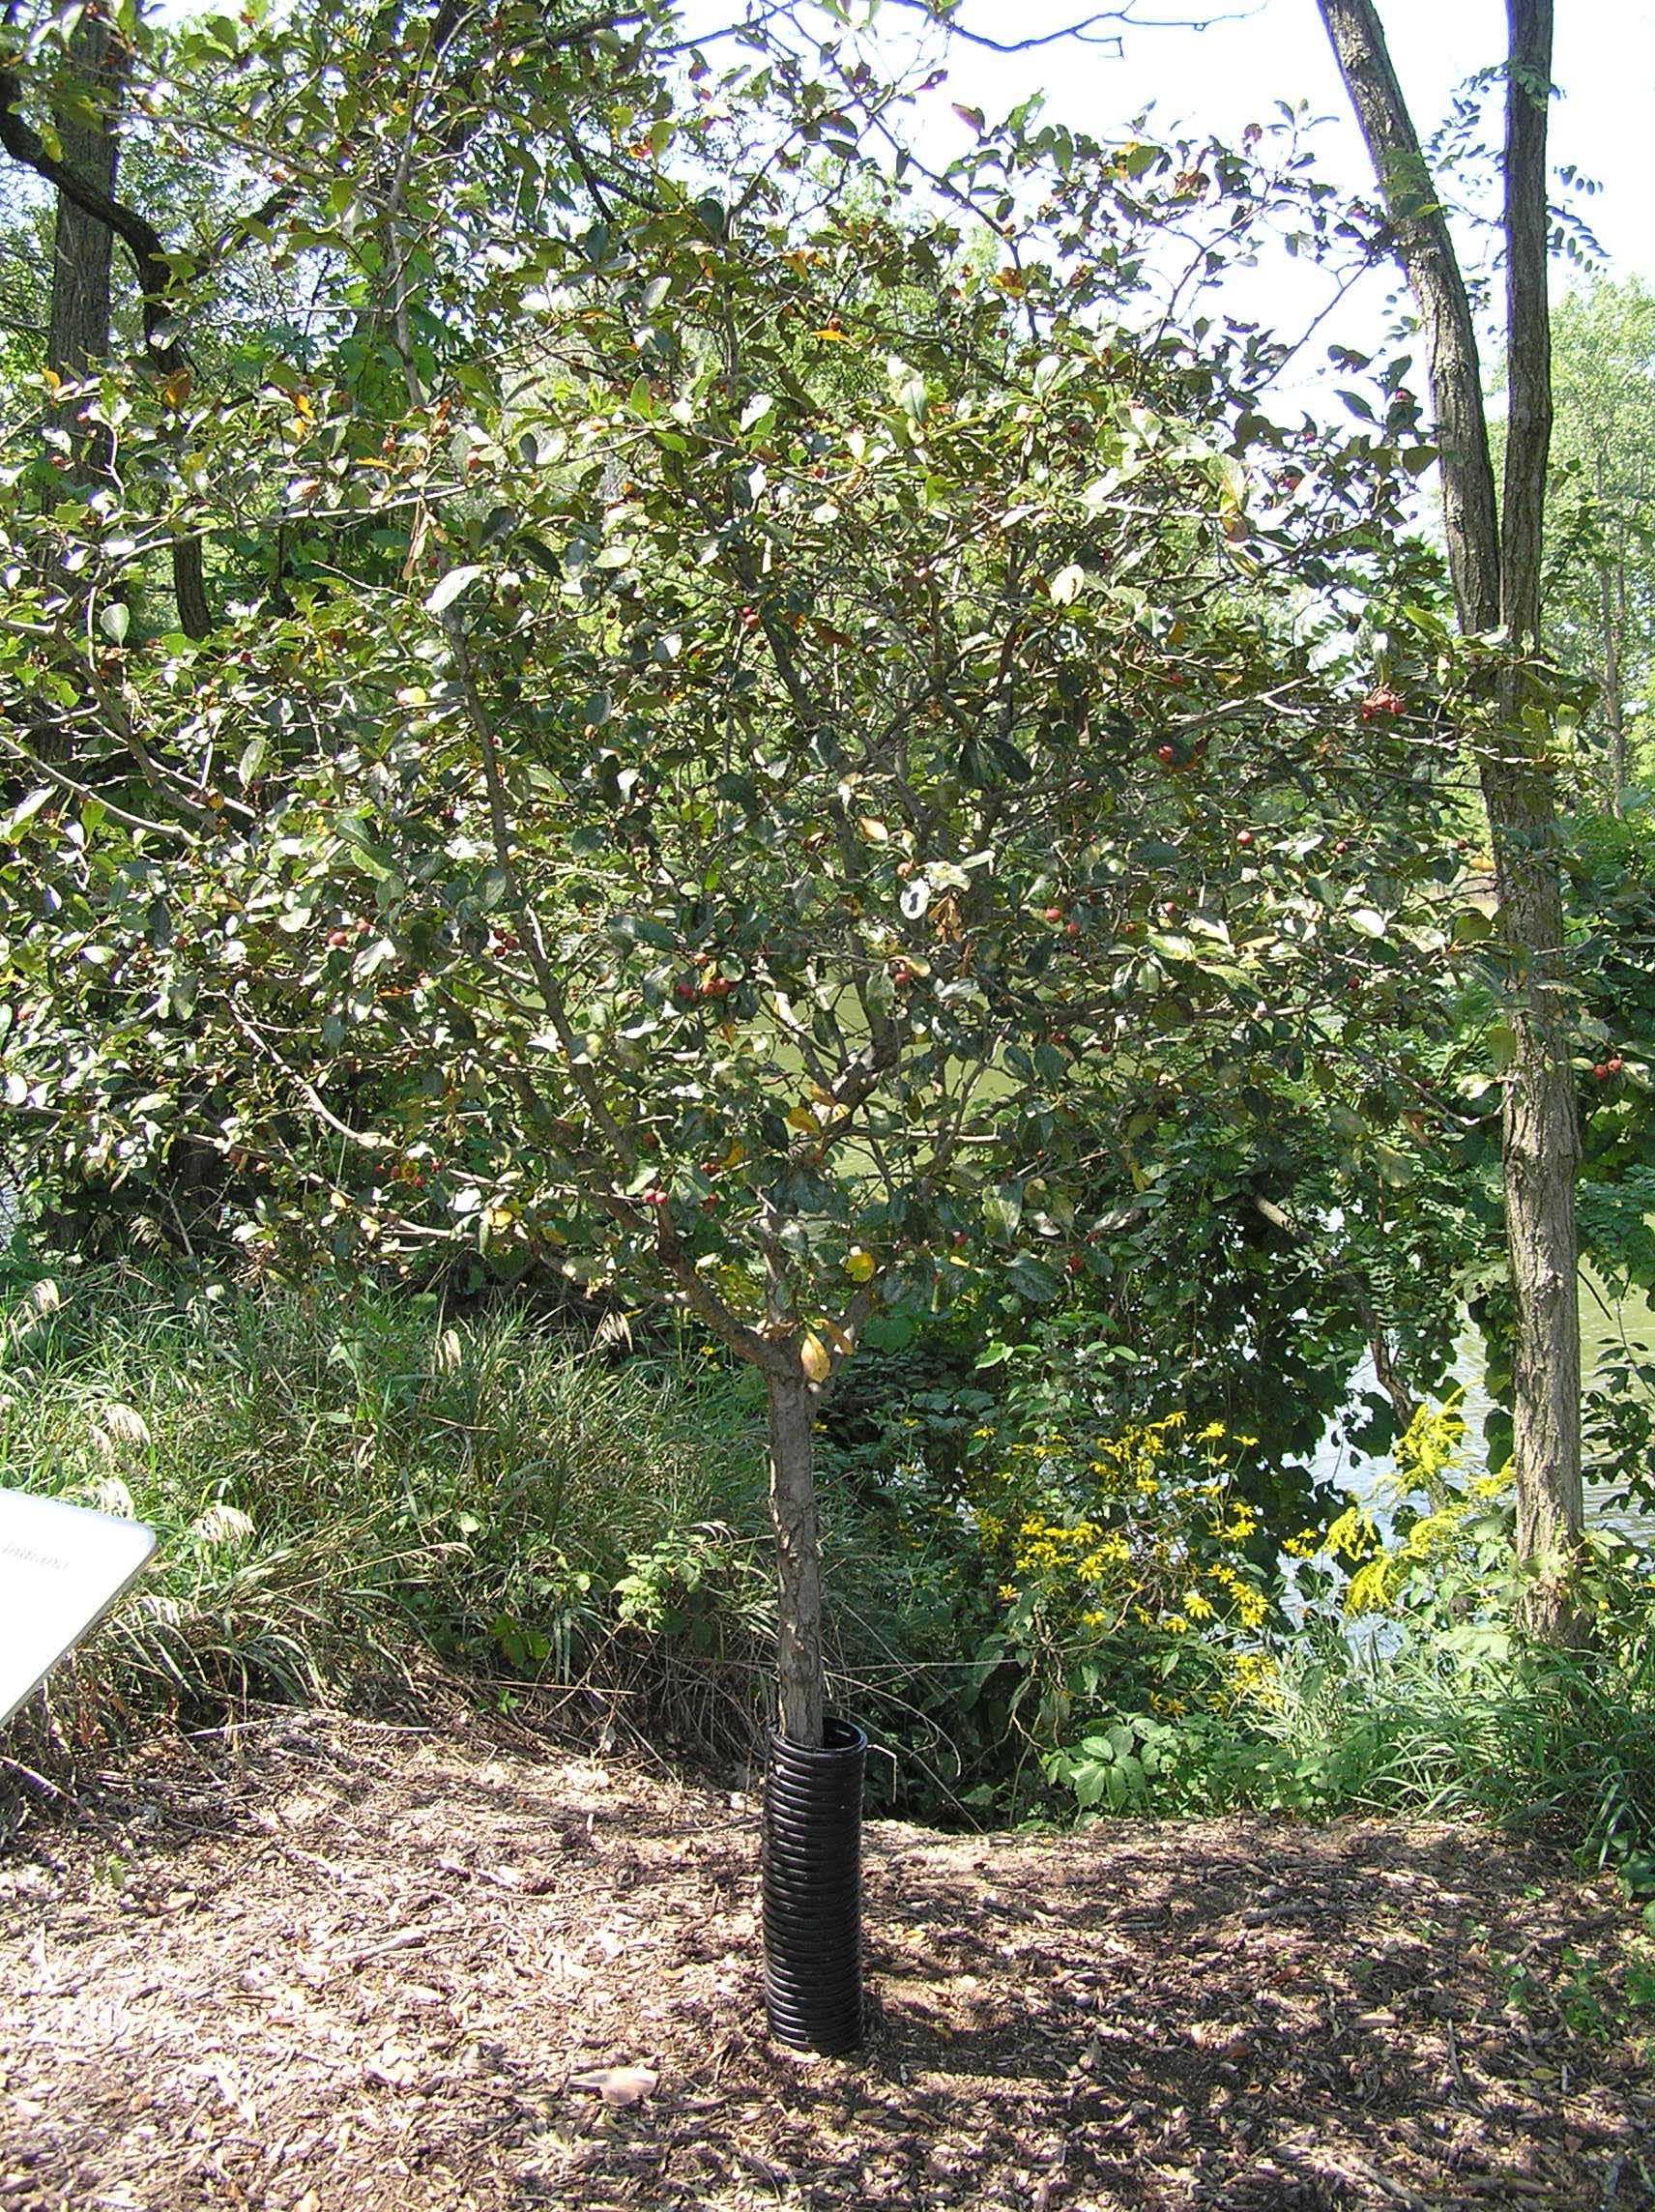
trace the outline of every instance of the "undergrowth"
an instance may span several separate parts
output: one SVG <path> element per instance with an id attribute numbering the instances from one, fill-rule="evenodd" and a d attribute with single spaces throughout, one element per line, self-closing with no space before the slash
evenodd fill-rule
<path id="1" fill-rule="evenodd" d="M 696 1342 L 605 1351 L 517 1305 L 455 1315 L 434 1296 L 321 1285 L 307 1291 L 201 1287 L 108 1266 L 0 1278 L 0 1482 L 149 1520 L 161 1547 L 146 1581 L 8 1732 L 15 1765 L 103 1749 L 158 1725 L 208 1727 L 257 1703 L 416 1697 L 434 1664 L 474 1696 L 567 1728 L 730 1767 L 751 1760 L 767 1719 L 773 1616 L 764 1499 L 763 1407 L 753 1385 Z M 981 1513 L 941 1508 L 910 1467 L 881 1471 L 825 1438 L 824 1510 L 836 1697 L 895 1755 L 872 1768 L 889 1802 L 929 1818 L 993 1823 L 1081 1815 L 1399 1812 L 1482 1817 L 1546 1833 L 1643 1889 L 1655 1889 L 1655 1645 L 1647 1581 L 1626 1576 L 1590 1655 L 1534 1654 L 1510 1636 L 1464 1630 L 1467 1593 L 1502 1540 L 1486 1514 L 1466 1522 L 1454 1625 L 1423 1602 L 1389 1634 L 1353 1641 L 1325 1614 L 1254 1635 L 1252 1660 L 1214 1655 L 1212 1699 L 1135 1701 L 1131 1685 L 1164 1671 L 1113 1660 L 1055 1701 L 1030 1644 L 1034 1568 L 1007 1567 L 1003 1536 L 985 1541 Z M 969 1390 L 968 1429 L 945 1441 L 957 1460 L 990 1433 L 981 1390 Z M 1080 1707 L 1086 1690 L 1090 1717 L 1040 1744 L 1027 1716 Z M 1057 1605 L 1068 1552 L 1038 1569 L 1041 1607 Z M 1438 1542 L 1427 1564 L 1442 1587 L 1450 1566 Z M 922 1424 L 909 1412 L 889 1424 L 912 1441 Z"/>

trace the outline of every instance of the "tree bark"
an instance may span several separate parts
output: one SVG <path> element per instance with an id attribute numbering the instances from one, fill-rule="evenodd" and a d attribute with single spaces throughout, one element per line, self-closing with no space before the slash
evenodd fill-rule
<path id="1" fill-rule="evenodd" d="M 1609 749 L 1609 802 L 1611 815 L 1617 820 L 1625 817 L 1626 749 L 1621 672 L 1624 621 L 1624 558 L 1614 563 L 1605 560 L 1599 564 L 1601 669 L 1602 703 Z M 1600 472 L 1600 507 L 1602 500 Z"/>
<path id="2" fill-rule="evenodd" d="M 1420 312 L 1438 442 L 1448 556 L 1460 627 L 1469 637 L 1504 630 L 1507 655 L 1492 692 L 1498 727 L 1479 749 L 1478 773 L 1491 832 L 1501 929 L 1510 963 L 1510 1023 L 1516 1039 L 1502 1108 L 1502 1164 L 1514 1319 L 1514 1465 L 1520 1557 L 1535 1571 L 1527 1617 L 1538 1634 L 1566 1641 L 1577 1627 L 1569 1587 L 1582 1528 L 1576 1185 L 1581 1150 L 1565 998 L 1562 905 L 1550 760 L 1523 722 L 1539 626 L 1542 535 L 1551 423 L 1546 170 L 1553 0 L 1508 0 L 1509 48 L 1504 162 L 1509 412 L 1503 510 L 1497 509 L 1474 325 L 1441 200 L 1423 155 L 1371 0 L 1319 0 L 1319 6 L 1376 171 L 1399 258 Z"/>
<path id="3" fill-rule="evenodd" d="M 82 380 L 107 359 L 110 347 L 112 232 L 60 189 L 57 193 L 46 365 L 66 379 Z M 77 78 L 99 112 L 94 124 L 63 108 L 53 118 L 68 167 L 108 195 L 115 190 L 119 143 L 115 121 L 126 72 L 125 51 L 113 43 L 106 21 L 87 15 L 73 33 L 70 56 Z"/>
<path id="4" fill-rule="evenodd" d="M 801 1373 L 795 1377 L 768 1369 L 770 1513 L 776 1547 L 778 1585 L 777 1668 L 782 1732 L 789 1740 L 813 1749 L 823 1745 L 825 1713 L 821 1579 L 813 1466 L 813 1427 L 817 1396 Z"/>

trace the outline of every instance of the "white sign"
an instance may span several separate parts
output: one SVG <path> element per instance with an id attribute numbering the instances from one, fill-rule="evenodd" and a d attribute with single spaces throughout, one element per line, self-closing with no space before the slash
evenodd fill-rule
<path id="1" fill-rule="evenodd" d="M 145 1525 L 74 1506 L 53 1499 L 0 1488 L 0 1727 L 11 1718 L 35 1687 L 112 1604 L 142 1568 L 156 1548 L 155 1531 Z"/>

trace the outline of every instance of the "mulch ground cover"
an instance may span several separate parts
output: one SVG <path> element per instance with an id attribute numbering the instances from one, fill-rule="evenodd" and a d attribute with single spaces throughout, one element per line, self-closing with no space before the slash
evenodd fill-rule
<path id="1" fill-rule="evenodd" d="M 1655 2079 L 1634 2009 L 1652 1952 L 1638 1912 L 1546 1851 L 1446 1823 L 1119 1823 L 1063 1836 L 957 1836 L 878 1821 L 867 1829 L 869 2045 L 856 2061 L 790 2059 L 763 2037 L 755 1912 L 756 1806 L 750 1798 L 460 1728 L 439 1734 L 295 1717 L 239 1735 L 209 1763 L 170 1750 L 112 1782 L 73 1821 L 27 1825 L 0 1855 L 0 2208 L 272 2208 L 272 2212 L 493 2212 L 502 2207 L 1002 2207 L 1040 2212 L 1551 2207 L 1588 2212 L 1655 2205 Z"/>

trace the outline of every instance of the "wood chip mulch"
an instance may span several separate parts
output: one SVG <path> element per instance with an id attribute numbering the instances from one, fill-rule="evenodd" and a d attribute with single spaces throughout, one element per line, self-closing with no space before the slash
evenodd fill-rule
<path id="1" fill-rule="evenodd" d="M 1651 1948 L 1639 1913 L 1547 1852 L 1445 1823 L 1129 1823 L 1065 1836 L 950 1836 L 885 1821 L 867 1828 L 869 2048 L 857 2061 L 790 2059 L 763 2037 L 755 1921 L 756 1808 L 751 1798 L 456 1730 L 440 1735 L 300 1717 L 244 1736 L 234 1762 L 137 1770 L 73 1822 L 28 1826 L 0 1856 L 0 2209 L 30 2212 L 267 2207 L 273 2212 L 488 2212 L 532 2207 L 811 2212 L 873 2205 L 1057 2212 L 1347 2212 L 1353 2207 L 1596 2212 L 1655 2204 L 1655 2015 L 1635 2009 Z"/>

